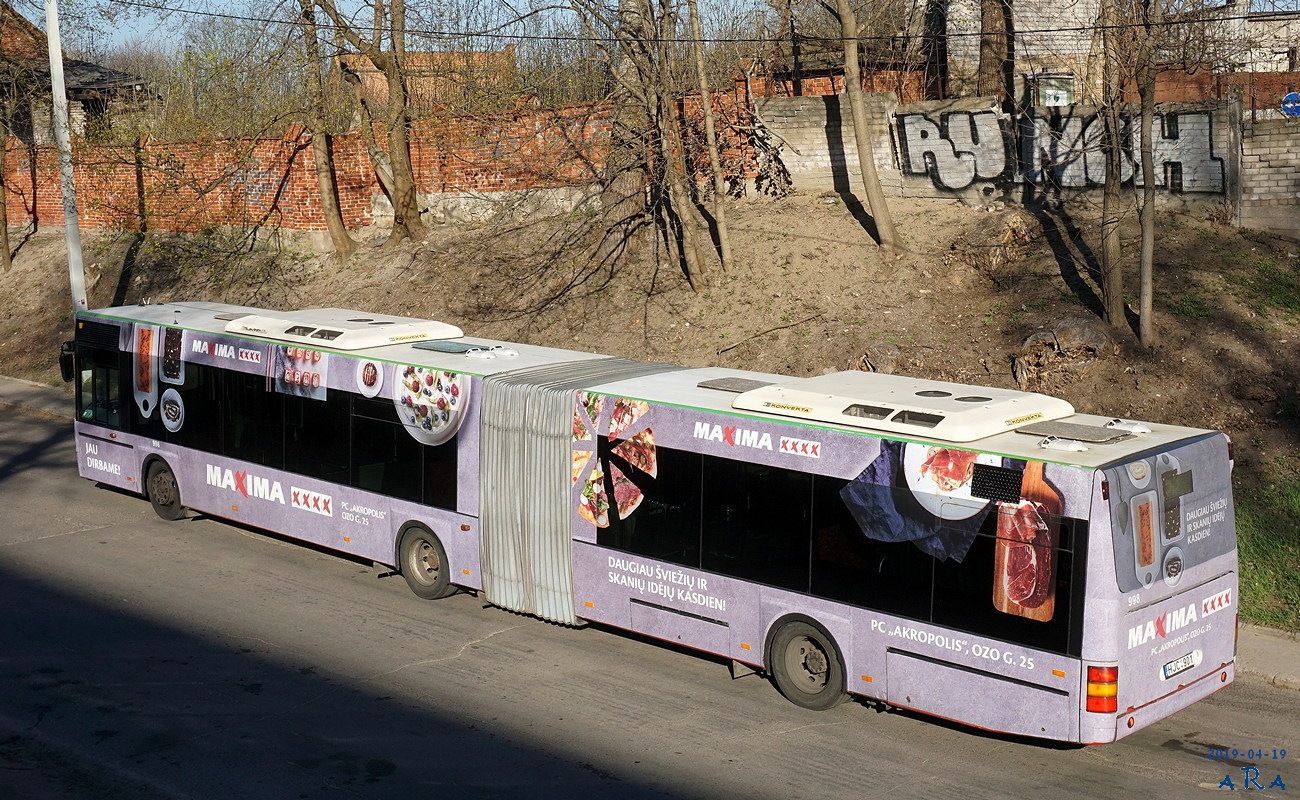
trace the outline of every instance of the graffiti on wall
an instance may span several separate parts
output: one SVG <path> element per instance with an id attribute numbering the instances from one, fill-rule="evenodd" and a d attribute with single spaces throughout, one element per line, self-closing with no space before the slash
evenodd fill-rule
<path id="1" fill-rule="evenodd" d="M 978 179 L 992 181 L 1002 179 L 1008 168 L 1008 150 L 999 115 L 992 111 L 972 112 L 952 112 L 943 114 L 937 122 L 923 114 L 915 113 L 898 115 L 905 173 L 930 176 L 941 188 L 964 189 Z"/>
<path id="2" fill-rule="evenodd" d="M 895 115 L 901 165 L 904 174 L 929 177 L 939 189 L 964 190 L 977 182 L 997 184 L 1027 183 L 1064 188 L 1086 188 L 1100 186 L 1105 180 L 1105 156 L 1100 146 L 1102 123 L 1097 114 L 1030 114 L 1015 120 L 991 110 L 932 113 L 902 112 Z M 1154 185 L 1170 192 L 1225 193 L 1225 159 L 1214 152 L 1211 114 L 1203 111 L 1156 113 L 1153 139 Z M 1134 162 L 1138 152 L 1138 127 L 1129 120 L 1121 178 L 1126 185 L 1145 186 L 1139 163 Z"/>

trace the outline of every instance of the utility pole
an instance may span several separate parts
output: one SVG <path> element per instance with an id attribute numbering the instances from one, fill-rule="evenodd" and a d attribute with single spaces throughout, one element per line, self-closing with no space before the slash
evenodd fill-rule
<path id="1" fill-rule="evenodd" d="M 65 86 L 56 0 L 45 0 L 47 38 L 52 88 L 52 121 L 55 135 L 61 179 L 71 294 L 74 312 L 88 310 L 84 266 L 76 203 L 68 115 L 68 104 Z"/>

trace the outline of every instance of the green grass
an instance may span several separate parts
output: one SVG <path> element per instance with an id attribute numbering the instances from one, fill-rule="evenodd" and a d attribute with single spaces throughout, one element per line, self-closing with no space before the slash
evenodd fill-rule
<path id="1" fill-rule="evenodd" d="M 1258 314 L 1264 317 L 1276 312 L 1294 316 L 1300 314 L 1300 275 L 1296 269 L 1283 266 L 1277 259 L 1267 255 L 1251 254 L 1243 259 L 1228 279 L 1235 293 Z"/>
<path id="2" fill-rule="evenodd" d="M 1293 479 L 1240 489 L 1235 494 L 1236 517 L 1238 532 L 1242 618 L 1251 622 L 1292 631 L 1300 631 L 1300 479 Z"/>
<path id="3" fill-rule="evenodd" d="M 1214 308 L 1206 299 L 1196 293 L 1188 292 L 1176 297 L 1170 297 L 1164 300 L 1165 307 L 1176 316 L 1188 319 L 1207 319 L 1212 316 Z"/>

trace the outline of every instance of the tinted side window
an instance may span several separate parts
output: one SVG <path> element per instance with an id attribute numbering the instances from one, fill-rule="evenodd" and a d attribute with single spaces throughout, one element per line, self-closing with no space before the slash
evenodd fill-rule
<path id="1" fill-rule="evenodd" d="M 423 500 L 425 504 L 441 508 L 455 510 L 457 501 L 458 471 L 459 466 L 458 453 L 460 437 L 456 436 L 440 445 L 422 446 L 424 460 L 423 473 Z"/>
<path id="2" fill-rule="evenodd" d="M 909 542 L 884 542 L 867 538 L 844 504 L 839 493 L 847 481 L 819 476 L 815 481 L 813 506 L 812 593 L 817 596 L 923 620 L 930 617 L 933 559 Z"/>
<path id="3" fill-rule="evenodd" d="M 657 466 L 655 478 L 630 466 L 625 460 L 610 452 L 608 440 L 603 437 L 598 440 L 599 465 L 604 475 L 607 495 L 610 499 L 609 527 L 597 529 L 598 544 L 686 566 L 700 566 L 701 482 L 701 458 L 698 454 L 662 447 L 656 449 Z M 632 490 L 622 485 L 615 491 L 613 471 L 614 466 L 627 478 L 640 497 L 640 503 L 625 518 L 620 514 L 618 498 L 632 494 Z"/>
<path id="4" fill-rule="evenodd" d="M 285 431 L 285 469 L 292 472 L 338 483 L 347 483 L 349 476 L 349 395 L 343 392 L 331 391 L 326 400 L 316 400 L 304 397 L 284 395 Z"/>
<path id="5" fill-rule="evenodd" d="M 734 577 L 803 592 L 809 589 L 810 514 L 812 475 L 763 465 L 706 456 L 703 475 L 703 568 Z"/>
<path id="6" fill-rule="evenodd" d="M 275 391 L 265 376 L 228 371 L 224 373 L 225 395 L 222 405 L 223 411 L 224 453 L 229 457 L 278 469 L 284 465 L 284 395 Z"/>
<path id="7" fill-rule="evenodd" d="M 222 453 L 222 408 L 220 388 L 221 371 L 205 365 L 186 363 L 183 385 L 167 387 L 175 389 L 181 400 L 180 416 L 180 428 L 175 432 L 169 434 L 169 441 L 184 446 L 216 453 Z M 164 415 L 169 413 L 167 401 L 164 397 L 161 411 Z"/>
<path id="8" fill-rule="evenodd" d="M 1086 522 L 1046 515 L 1042 521 L 1051 531 L 1053 547 L 1036 547 L 1031 561 L 1029 547 L 1022 542 L 998 539 L 998 516 L 990 513 L 969 552 L 960 564 L 949 561 L 935 563 L 933 622 L 1042 649 L 1078 655 L 1080 643 L 1081 597 L 1083 559 L 1075 557 L 1085 536 Z M 1017 604 L 1014 584 L 1019 576 L 1023 593 L 1030 590 L 1023 582 L 1031 580 L 1043 584 L 1033 592 L 1033 597 Z M 1016 547 L 1021 551 L 1018 557 L 1013 551 Z"/>
<path id="9" fill-rule="evenodd" d="M 414 439 L 397 419 L 392 403 L 354 398 L 354 413 L 352 419 L 352 440 L 354 444 L 350 480 L 352 485 L 358 488 L 418 502 L 421 498 L 422 452 L 423 446 Z"/>

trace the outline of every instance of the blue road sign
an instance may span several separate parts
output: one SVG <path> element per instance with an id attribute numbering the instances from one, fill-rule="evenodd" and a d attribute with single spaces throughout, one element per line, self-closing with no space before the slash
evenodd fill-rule
<path id="1" fill-rule="evenodd" d="M 1288 117 L 1300 117 L 1300 92 L 1291 92 L 1284 96 L 1281 102 L 1281 109 L 1283 114 Z"/>

